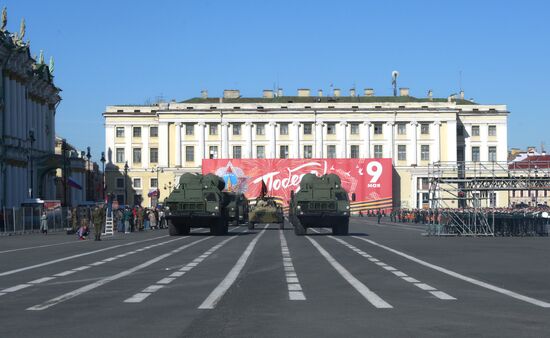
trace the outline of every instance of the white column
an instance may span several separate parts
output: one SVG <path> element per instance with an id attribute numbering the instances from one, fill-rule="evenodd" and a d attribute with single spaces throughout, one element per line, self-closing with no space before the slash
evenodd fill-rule
<path id="1" fill-rule="evenodd" d="M 506 122 L 502 124 L 497 124 L 497 132 L 498 144 L 496 145 L 497 149 L 497 161 L 503 161 L 501 162 L 507 161 L 507 116 L 506 118 Z"/>
<path id="2" fill-rule="evenodd" d="M 457 135 L 456 131 L 457 129 L 457 125 L 456 120 L 449 120 L 446 122 L 447 126 L 447 138 L 446 142 L 447 152 L 447 158 L 442 160 L 449 161 L 453 161 L 453 162 L 457 161 Z M 440 144 L 444 145 L 443 144 L 442 139 Z"/>
<path id="3" fill-rule="evenodd" d="M 162 122 L 160 123 L 159 124 L 159 166 L 162 167 L 168 167 L 169 162 L 168 159 L 169 140 L 168 133 L 168 123 L 166 122 Z"/>
<path id="4" fill-rule="evenodd" d="M 464 141 L 465 144 L 464 149 L 464 159 L 467 163 L 468 162 L 472 161 L 472 150 L 471 137 L 472 133 L 471 129 L 471 125 L 469 123 L 468 125 L 464 124 L 464 132 L 465 136 Z"/>
<path id="5" fill-rule="evenodd" d="M 182 165 L 182 146 L 181 148 L 182 143 L 181 139 L 182 129 L 182 123 L 179 122 L 175 124 L 175 143 L 176 141 L 175 150 L 175 166 L 177 167 L 181 167 Z"/>
<path id="6" fill-rule="evenodd" d="M 343 158 L 347 158 L 348 151 L 347 148 L 347 129 L 348 123 L 344 121 L 338 124 L 338 130 L 337 137 L 340 141 L 338 146 L 339 148 L 338 155 L 337 157 Z"/>
<path id="7" fill-rule="evenodd" d="M 387 122 L 385 125 L 385 130 L 384 135 L 388 135 L 386 137 L 386 145 L 383 147 L 387 149 L 385 151 L 387 154 L 388 158 L 392 158 L 392 163 L 395 163 L 394 156 L 394 122 Z"/>
<path id="8" fill-rule="evenodd" d="M 200 122 L 196 124 L 196 128 L 195 129 L 198 136 L 198 165 L 202 165 L 202 159 L 209 158 L 205 156 L 206 147 L 205 142 L 205 128 L 206 124 L 204 122 Z"/>
<path id="9" fill-rule="evenodd" d="M 141 137 L 142 141 L 142 151 L 141 149 L 142 155 L 142 159 L 141 157 L 142 163 L 142 168 L 147 169 L 149 168 L 149 146 L 150 130 L 150 126 L 142 126 L 142 133 Z"/>
<path id="10" fill-rule="evenodd" d="M 315 157 L 318 158 L 322 158 L 324 153 L 323 146 L 324 148 L 324 123 L 322 122 L 317 122 L 315 126 L 316 127 L 315 136 L 315 153 L 316 151 Z"/>
<path id="11" fill-rule="evenodd" d="M 441 158 L 440 153 L 440 146 L 441 142 L 440 137 L 440 130 L 441 122 L 436 120 L 433 124 L 434 136 L 434 143 L 433 156 L 431 162 L 439 162 Z"/>
<path id="12" fill-rule="evenodd" d="M 246 122 L 244 125 L 244 134 L 246 142 L 246 149 L 244 153 L 244 157 L 247 158 L 253 158 L 253 137 L 252 130 L 253 124 L 250 122 Z"/>
<path id="13" fill-rule="evenodd" d="M 418 130 L 418 124 L 416 121 L 412 121 L 410 125 L 412 130 L 412 134 L 411 138 L 412 142 L 411 143 L 412 145 L 410 151 L 412 156 L 410 156 L 411 160 L 411 164 L 413 164 L 417 165 L 418 163 L 418 134 L 417 136 Z"/>
<path id="14" fill-rule="evenodd" d="M 128 163 L 129 167 L 132 167 L 133 160 L 132 157 L 132 149 L 131 142 L 133 134 L 132 131 L 132 126 L 125 126 L 124 137 L 125 135 L 125 159 Z"/>
<path id="15" fill-rule="evenodd" d="M 272 121 L 268 123 L 269 130 L 268 131 L 269 138 L 270 158 L 277 158 L 277 154 L 276 147 L 277 146 L 276 142 L 276 138 L 277 124 Z"/>
<path id="16" fill-rule="evenodd" d="M 363 153 L 364 158 L 370 158 L 371 156 L 371 134 L 370 136 L 371 128 L 371 123 L 369 122 L 363 122 L 362 127 L 363 129 L 362 134 L 364 138 Z"/>
<path id="17" fill-rule="evenodd" d="M 114 143 L 115 139 L 115 127 L 111 125 L 106 125 L 105 128 L 105 150 L 106 162 L 109 163 L 114 163 L 115 157 L 114 151 L 115 151 Z"/>
<path id="18" fill-rule="evenodd" d="M 488 161 L 488 124 L 481 124 L 480 127 L 480 144 L 481 142 L 480 149 L 480 161 L 483 162 Z"/>
<path id="19" fill-rule="evenodd" d="M 293 148 L 292 155 L 293 158 L 300 158 L 301 153 L 300 150 L 301 145 L 300 138 L 300 129 L 301 125 L 300 122 L 295 121 L 292 124 L 294 139 L 292 143 Z"/>
<path id="20" fill-rule="evenodd" d="M 221 123 L 221 132 L 222 146 L 221 153 L 222 157 L 220 158 L 228 158 L 230 157 L 229 150 L 229 124 L 228 122 L 225 122 Z"/>

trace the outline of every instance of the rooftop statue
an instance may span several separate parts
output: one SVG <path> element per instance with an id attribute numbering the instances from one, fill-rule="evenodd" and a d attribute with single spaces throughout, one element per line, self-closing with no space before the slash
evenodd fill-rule
<path id="1" fill-rule="evenodd" d="M 7 7 L 4 7 L 2 11 L 2 22 L 0 28 L 0 29 L 3 33 L 6 29 L 7 23 Z"/>
<path id="2" fill-rule="evenodd" d="M 19 38 L 22 42 L 25 35 L 26 31 L 25 19 L 23 18 L 21 22 L 20 27 L 20 28 Z"/>
<path id="3" fill-rule="evenodd" d="M 50 74 L 52 74 L 53 76 L 54 68 L 54 60 L 53 56 L 50 57 L 49 66 L 49 70 Z"/>
<path id="4" fill-rule="evenodd" d="M 40 64 L 44 64 L 44 55 L 43 50 L 40 50 L 39 63 Z"/>

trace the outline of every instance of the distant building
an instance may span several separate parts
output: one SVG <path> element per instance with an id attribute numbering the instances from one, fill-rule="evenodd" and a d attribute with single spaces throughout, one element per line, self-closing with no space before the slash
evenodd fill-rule
<path id="1" fill-rule="evenodd" d="M 550 155 L 548 155 L 544 152 L 539 154 L 534 147 L 529 147 L 527 151 L 516 154 L 515 158 L 509 162 L 510 171 L 519 173 L 520 178 L 526 180 L 530 179 L 533 183 L 538 178 L 550 176 Z M 531 206 L 544 205 L 550 205 L 550 187 L 546 187 L 546 189 L 532 190 L 514 190 L 510 192 L 510 204 L 515 205 L 522 204 Z"/>
<path id="2" fill-rule="evenodd" d="M 361 96 L 353 88 L 346 97 L 337 88 L 327 95 L 320 91 L 313 96 L 309 89 L 299 89 L 296 96 L 285 96 L 281 91 L 264 90 L 262 97 L 241 97 L 239 90 L 226 90 L 222 97 L 211 97 L 204 91 L 201 96 L 184 101 L 149 105 L 122 105 L 108 106 L 104 112 L 107 162 L 106 177 L 108 190 L 122 203 L 142 202 L 144 206 L 154 203 L 148 196 L 159 187 L 163 199 L 183 172 L 200 172 L 202 159 L 219 158 L 392 158 L 395 169 L 394 206 L 406 208 L 427 207 L 429 202 L 428 167 L 430 163 L 465 161 L 499 161 L 507 163 L 507 118 L 509 113 L 505 105 L 483 105 L 452 96 L 447 98 L 418 98 L 410 96 L 407 88 L 401 88 L 399 96 L 375 96 L 373 89 L 366 89 Z M 507 193 L 497 193 L 496 205 L 508 205 Z M 125 177 L 124 170 L 126 162 L 129 169 Z"/>
<path id="3" fill-rule="evenodd" d="M 55 170 L 58 165 L 58 160 L 55 155 L 55 120 L 56 108 L 61 99 L 59 95 L 61 90 L 55 86 L 52 74 L 53 69 L 45 64 L 42 51 L 38 59 L 31 57 L 29 43 L 23 41 L 25 34 L 24 24 L 19 33 L 11 33 L 6 30 L 6 20 L 3 20 L 0 30 L 0 63 L 1 67 L 0 100 L 0 207 L 8 207 L 19 206 L 26 199 L 30 197 L 46 199 L 55 199 Z"/>

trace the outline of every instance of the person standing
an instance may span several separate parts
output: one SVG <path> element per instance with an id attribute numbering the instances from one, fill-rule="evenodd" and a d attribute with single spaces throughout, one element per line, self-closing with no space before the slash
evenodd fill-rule
<path id="1" fill-rule="evenodd" d="M 380 210 L 381 209 L 378 209 L 377 214 L 377 222 L 379 225 L 382 217 L 382 214 Z"/>
<path id="2" fill-rule="evenodd" d="M 150 211 L 148 217 L 149 215 L 149 224 L 151 229 L 156 229 L 157 227 L 157 222 L 155 214 L 153 211 Z"/>
<path id="3" fill-rule="evenodd" d="M 128 208 L 127 207 L 124 211 L 123 217 L 124 219 L 125 233 L 128 234 L 131 232 L 131 227 L 130 220 L 132 216 L 132 211 Z"/>
<path id="4" fill-rule="evenodd" d="M 94 208 L 92 215 L 92 220 L 94 228 L 95 237 L 95 241 L 101 241 L 101 233 L 103 229 L 103 225 L 105 221 L 105 210 L 103 206 L 104 205 Z"/>
<path id="5" fill-rule="evenodd" d="M 43 234 L 47 235 L 48 227 L 48 221 L 46 212 L 45 209 L 42 213 L 41 218 L 40 217 L 41 222 L 40 229 Z"/>

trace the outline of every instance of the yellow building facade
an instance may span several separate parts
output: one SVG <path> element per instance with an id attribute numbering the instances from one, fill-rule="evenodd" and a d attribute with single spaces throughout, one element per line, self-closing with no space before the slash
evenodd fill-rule
<path id="1" fill-rule="evenodd" d="M 128 105 L 108 106 L 104 112 L 107 162 L 106 172 L 107 192 L 112 194 L 122 203 L 134 204 L 137 200 L 144 206 L 156 204 L 153 191 L 160 190 L 160 200 L 164 199 L 184 172 L 201 172 L 202 159 L 213 158 L 392 158 L 394 167 L 394 206 L 404 208 L 427 207 L 430 192 L 425 182 L 429 176 L 429 164 L 463 161 L 507 161 L 507 118 L 509 113 L 505 105 L 482 105 L 459 98 L 417 98 L 408 95 L 408 90 L 401 89 L 401 95 L 393 97 L 375 96 L 372 89 L 365 89 L 363 96 L 355 95 L 355 89 L 347 96 L 340 96 L 340 91 L 335 89 L 331 96 L 324 96 L 320 90 L 314 97 L 308 89 L 300 89 L 297 96 L 286 96 L 280 91 L 265 90 L 262 97 L 250 98 L 242 97 L 238 90 L 225 90 L 223 96 L 211 98 L 205 92 L 199 97 L 180 102 L 162 103 L 151 105 Z M 495 203 L 500 206 L 508 205 L 506 194 L 498 194 Z"/>

